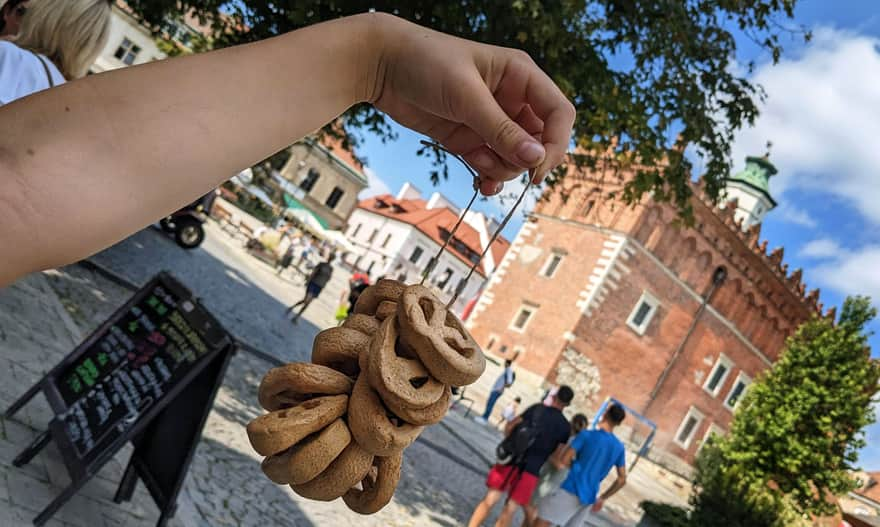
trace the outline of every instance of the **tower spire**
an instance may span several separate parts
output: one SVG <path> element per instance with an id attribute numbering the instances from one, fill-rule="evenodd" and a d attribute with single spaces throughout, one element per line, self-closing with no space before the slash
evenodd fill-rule
<path id="1" fill-rule="evenodd" d="M 746 158 L 746 165 L 743 170 L 725 179 L 724 202 L 736 199 L 736 206 L 735 219 L 740 222 L 744 231 L 756 224 L 760 224 L 767 212 L 775 208 L 777 204 L 770 194 L 769 185 L 769 178 L 777 173 L 777 169 L 769 160 L 772 142 L 768 141 L 766 145 L 766 153 L 761 157 L 750 156 Z"/>

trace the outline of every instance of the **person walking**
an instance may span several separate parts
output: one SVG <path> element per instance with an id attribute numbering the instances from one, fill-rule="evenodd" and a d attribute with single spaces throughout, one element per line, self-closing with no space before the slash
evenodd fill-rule
<path id="1" fill-rule="evenodd" d="M 555 525 L 566 527 L 581 527 L 589 513 L 599 513 L 605 502 L 626 484 L 625 450 L 622 443 L 612 432 L 626 417 L 625 409 L 615 403 L 609 406 L 596 430 L 583 430 L 575 437 L 556 464 L 559 469 L 571 465 L 570 472 L 561 486 L 538 502 L 537 520 L 533 523 L 535 527 L 548 527 Z M 600 485 L 612 468 L 616 467 L 617 477 L 613 484 L 602 494 L 598 495 Z"/>
<path id="2" fill-rule="evenodd" d="M 562 411 L 573 399 L 574 393 L 570 387 L 563 385 L 559 389 L 551 406 L 536 404 L 530 407 L 520 416 L 509 423 L 506 432 L 506 439 L 502 446 L 508 441 L 517 445 L 525 445 L 524 452 L 514 452 L 511 460 L 506 464 L 495 464 L 488 474 L 486 484 L 489 490 L 483 499 L 475 508 L 468 523 L 468 527 L 479 527 L 504 494 L 508 493 L 508 498 L 496 523 L 495 527 L 506 527 L 510 525 L 517 508 L 527 506 L 538 483 L 538 475 L 541 468 L 559 445 L 564 445 L 569 439 L 571 428 Z"/>
<path id="3" fill-rule="evenodd" d="M 537 505 L 540 500 L 560 487 L 567 477 L 569 471 L 569 467 L 558 468 L 567 448 L 578 434 L 583 430 L 587 429 L 589 422 L 587 416 L 582 413 L 578 413 L 571 420 L 571 435 L 567 444 L 558 446 L 556 450 L 542 467 L 539 476 L 539 482 L 530 503 L 525 509 L 525 516 L 521 527 L 532 527 L 537 517 Z M 548 406 L 552 403 L 552 395 L 549 402 L 542 403 Z M 553 388 L 554 395 L 558 388 Z"/>
<path id="4" fill-rule="evenodd" d="M 296 307 L 301 306 L 291 319 L 292 323 L 296 324 L 298 319 L 313 300 L 318 297 L 331 278 L 333 273 L 332 262 L 335 257 L 335 253 L 330 253 L 325 261 L 320 262 L 312 271 L 306 283 L 306 291 L 303 299 L 289 307 L 285 312 L 287 314 L 291 313 Z"/>
<path id="5" fill-rule="evenodd" d="M 495 382 L 489 395 L 486 405 L 484 413 L 480 416 L 475 417 L 474 420 L 483 424 L 487 424 L 495 405 L 505 389 L 511 386 L 515 380 L 515 374 L 512 369 L 512 359 L 507 359 L 502 373 Z"/>

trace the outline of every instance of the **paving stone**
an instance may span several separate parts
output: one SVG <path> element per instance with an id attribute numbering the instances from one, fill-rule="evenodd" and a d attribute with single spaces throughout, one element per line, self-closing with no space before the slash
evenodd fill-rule
<path id="1" fill-rule="evenodd" d="M 39 480 L 23 472 L 7 478 L 9 485 L 8 490 L 10 498 L 10 502 L 14 505 L 28 510 L 32 512 L 38 513 L 44 509 L 58 494 L 57 489 L 53 488 L 47 480 Z"/>

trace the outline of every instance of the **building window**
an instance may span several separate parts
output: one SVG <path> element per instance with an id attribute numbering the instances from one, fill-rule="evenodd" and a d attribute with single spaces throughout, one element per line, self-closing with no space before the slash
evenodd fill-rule
<path id="1" fill-rule="evenodd" d="M 386 248 L 392 237 L 392 234 L 388 233 L 381 246 L 381 248 Z"/>
<path id="2" fill-rule="evenodd" d="M 442 290 L 445 288 L 450 281 L 453 275 L 453 270 L 447 267 L 444 272 L 443 278 L 437 283 L 437 287 Z"/>
<path id="3" fill-rule="evenodd" d="M 378 234 L 379 230 L 380 229 L 374 229 L 372 233 L 370 235 L 368 239 L 368 243 L 372 243 L 375 239 Z"/>
<path id="4" fill-rule="evenodd" d="M 745 392 L 751 381 L 749 376 L 741 372 L 737 377 L 736 381 L 725 399 L 724 406 L 730 410 L 734 410 L 742 399 Z"/>
<path id="5" fill-rule="evenodd" d="M 513 357 L 511 357 L 511 360 L 516 360 L 525 352 L 525 348 L 522 346 L 515 346 L 513 349 Z"/>
<path id="6" fill-rule="evenodd" d="M 521 306 L 512 320 L 510 325 L 510 329 L 523 333 L 527 325 L 536 310 L 536 306 L 526 305 Z"/>
<path id="7" fill-rule="evenodd" d="M 410 257 L 409 256 L 409 261 L 414 264 L 417 264 L 420 258 L 423 253 L 423 249 L 420 247 L 415 247 Z"/>
<path id="8" fill-rule="evenodd" d="M 334 187 L 330 194 L 326 200 L 325 203 L 329 208 L 334 209 L 338 204 L 345 192 L 339 187 Z"/>
<path id="9" fill-rule="evenodd" d="M 320 176 L 320 173 L 314 168 L 310 168 L 307 173 L 306 177 L 300 182 L 300 188 L 307 193 L 311 191 L 314 187 Z"/>
<path id="10" fill-rule="evenodd" d="M 496 336 L 494 335 L 490 335 L 489 339 L 486 345 L 486 350 L 491 350 L 494 345 L 496 341 Z"/>
<path id="11" fill-rule="evenodd" d="M 553 252 L 548 258 L 543 267 L 540 274 L 545 277 L 549 278 L 553 277 L 559 266 L 563 258 L 563 254 L 559 252 Z"/>
<path id="12" fill-rule="evenodd" d="M 632 311 L 627 321 L 628 326 L 639 335 L 643 335 L 650 323 L 660 304 L 659 301 L 648 292 L 644 292 Z"/>
<path id="13" fill-rule="evenodd" d="M 350 234 L 351 237 L 356 237 L 359 232 L 361 228 L 362 224 L 358 223 L 353 229 Z"/>
<path id="14" fill-rule="evenodd" d="M 366 274 L 369 275 L 370 275 L 375 263 L 375 260 L 371 261 L 366 270 Z"/>
<path id="15" fill-rule="evenodd" d="M 465 278 L 464 277 L 460 279 L 456 288 L 456 291 L 463 292 L 467 286 L 467 282 Z"/>
<path id="16" fill-rule="evenodd" d="M 714 397 L 718 395 L 731 369 L 732 363 L 727 357 L 721 354 L 715 364 L 703 387 L 709 393 Z"/>
<path id="17" fill-rule="evenodd" d="M 132 41 L 124 37 L 122 42 L 114 53 L 114 57 L 118 59 L 127 65 L 132 65 L 141 50 L 139 46 L 135 45 Z"/>
<path id="18" fill-rule="evenodd" d="M 499 351 L 501 354 L 505 354 L 507 352 L 508 348 L 508 346 L 506 345 L 501 345 Z"/>
<path id="19" fill-rule="evenodd" d="M 724 435 L 724 431 L 720 427 L 713 423 L 711 423 L 708 428 L 701 441 L 699 447 L 700 449 L 704 446 L 706 442 L 710 437 L 715 436 L 718 438 L 722 437 Z"/>
<path id="20" fill-rule="evenodd" d="M 690 445 L 704 417 L 704 416 L 700 411 L 693 407 L 691 407 L 679 427 L 674 439 L 675 443 L 684 449 L 687 449 Z"/>

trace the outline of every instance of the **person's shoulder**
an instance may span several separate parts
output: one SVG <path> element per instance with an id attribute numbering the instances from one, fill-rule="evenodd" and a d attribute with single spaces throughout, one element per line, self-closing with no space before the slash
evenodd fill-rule
<path id="1" fill-rule="evenodd" d="M 0 39 L 0 54 L 3 54 L 7 56 L 14 55 L 21 56 L 25 56 L 28 52 L 24 49 L 20 47 L 13 42 L 4 39 Z"/>

